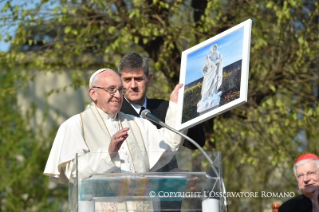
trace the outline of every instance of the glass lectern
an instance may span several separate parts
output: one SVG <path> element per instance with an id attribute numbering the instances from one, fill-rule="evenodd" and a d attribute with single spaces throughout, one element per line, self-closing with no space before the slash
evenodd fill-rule
<path id="1" fill-rule="evenodd" d="M 221 155 L 220 152 L 206 152 L 213 162 L 212 166 L 201 153 L 197 151 L 183 151 L 175 155 L 172 160 L 176 160 L 179 168 L 165 172 L 151 172 L 135 173 L 125 172 L 115 169 L 106 171 L 99 169 L 97 173 L 92 173 L 88 176 L 82 176 L 78 168 L 83 163 L 90 163 L 90 159 L 94 157 L 99 159 L 101 154 L 109 154 L 107 153 L 96 153 L 92 152 L 88 153 L 92 157 L 76 157 L 77 167 L 76 171 L 69 184 L 69 212 L 106 212 L 115 211 L 119 212 L 123 211 L 189 211 L 220 212 L 224 211 L 224 187 L 222 177 Z"/>

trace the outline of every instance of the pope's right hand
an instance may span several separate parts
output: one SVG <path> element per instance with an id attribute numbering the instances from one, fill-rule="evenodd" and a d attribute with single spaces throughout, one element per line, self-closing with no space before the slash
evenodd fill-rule
<path id="1" fill-rule="evenodd" d="M 122 144 L 128 136 L 128 130 L 131 128 L 123 128 L 117 132 L 111 137 L 111 141 L 109 146 L 108 151 L 111 157 L 115 156 L 118 151 L 120 148 Z"/>

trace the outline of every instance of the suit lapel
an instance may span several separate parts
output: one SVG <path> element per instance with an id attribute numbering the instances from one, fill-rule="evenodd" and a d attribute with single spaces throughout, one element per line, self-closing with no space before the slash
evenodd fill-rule
<path id="1" fill-rule="evenodd" d="M 155 105 L 157 104 L 153 101 L 151 100 L 153 99 L 147 99 L 147 108 L 152 114 L 158 118 L 159 118 L 163 121 L 160 117 L 160 111 L 157 109 L 158 105 Z M 154 124 L 159 130 L 162 126 L 160 125 L 152 122 L 152 124 Z M 165 119 L 164 120 L 165 122 Z"/>
<path id="2" fill-rule="evenodd" d="M 123 97 L 122 109 L 121 107 L 121 112 L 132 115 L 139 117 L 139 115 L 135 110 L 131 104 L 124 98 Z"/>
<path id="3" fill-rule="evenodd" d="M 150 111 L 153 115 L 158 116 L 159 115 L 157 109 L 156 110 L 157 105 L 154 105 L 154 101 L 153 103 L 152 99 L 147 99 L 147 109 L 150 110 Z"/>

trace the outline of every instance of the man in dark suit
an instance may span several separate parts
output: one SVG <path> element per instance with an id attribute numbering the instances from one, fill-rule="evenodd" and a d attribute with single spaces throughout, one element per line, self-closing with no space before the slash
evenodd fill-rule
<path id="1" fill-rule="evenodd" d="M 150 86 L 152 78 L 152 74 L 149 73 L 149 59 L 145 57 L 139 55 L 135 53 L 131 53 L 124 56 L 121 60 L 118 66 L 118 71 L 121 78 L 123 82 L 123 86 L 127 89 L 121 110 L 122 112 L 133 115 L 139 116 L 142 108 L 147 108 L 154 115 L 160 119 L 165 122 L 166 113 L 169 106 L 169 102 L 165 100 L 159 99 L 148 99 L 146 96 L 147 92 L 147 88 Z M 189 129 L 187 135 L 198 143 L 201 147 L 204 146 L 206 138 L 204 131 L 201 125 L 197 125 Z M 157 171 L 166 172 L 170 171 L 176 168 L 178 168 L 175 156 L 171 162 L 164 167 Z M 182 145 L 190 149 L 197 149 L 196 146 L 187 140 L 186 139 Z M 161 126 L 156 124 L 157 128 L 161 128 Z"/>
<path id="2" fill-rule="evenodd" d="M 161 99 L 149 99 L 146 97 L 147 89 L 151 84 L 152 76 L 149 72 L 149 59 L 140 55 L 133 53 L 124 56 L 121 60 L 118 66 L 118 71 L 123 83 L 123 85 L 127 90 L 125 94 L 121 110 L 121 112 L 137 116 L 140 116 L 141 111 L 146 108 L 154 115 L 160 119 L 161 121 L 165 122 L 166 113 L 169 106 L 169 102 Z M 198 125 L 188 129 L 187 137 L 188 136 L 198 143 L 201 147 L 204 146 L 206 138 L 204 131 L 201 125 Z M 175 212 L 181 209 L 181 201 L 161 201 L 161 208 L 167 212 L 172 208 Z M 166 165 L 156 172 L 168 172 L 178 168 L 178 167 L 175 155 L 172 160 Z M 187 140 L 186 139 L 182 145 L 190 149 L 197 149 L 196 146 Z M 156 124 L 157 128 L 161 128 L 161 126 Z"/>
<path id="3" fill-rule="evenodd" d="M 302 194 L 287 201 L 281 205 L 278 211 L 281 212 L 319 212 L 319 197 L 318 193 L 319 189 L 319 157 L 313 154 L 307 153 L 299 156 L 295 162 L 293 170 L 298 182 L 298 186 Z"/>

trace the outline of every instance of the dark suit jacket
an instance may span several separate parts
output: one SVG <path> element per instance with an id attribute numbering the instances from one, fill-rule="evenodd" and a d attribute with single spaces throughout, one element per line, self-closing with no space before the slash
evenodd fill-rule
<path id="1" fill-rule="evenodd" d="M 157 99 L 147 99 L 147 109 L 154 115 L 162 121 L 165 122 L 166 113 L 169 105 L 169 102 L 165 100 Z M 194 140 L 195 141 L 202 147 L 204 146 L 206 138 L 204 131 L 201 125 L 197 125 L 189 129 L 188 130 L 187 136 Z M 125 98 L 123 98 L 123 102 L 121 110 L 121 112 L 139 117 L 139 115 L 131 105 Z M 174 157 L 171 162 L 159 170 L 157 171 L 162 172 L 167 172 L 173 169 L 178 167 L 177 165 L 176 158 Z M 190 149 L 198 149 L 194 145 L 187 140 L 186 139 L 182 145 Z M 160 127 L 162 126 L 155 124 L 159 130 Z"/>
<path id="2" fill-rule="evenodd" d="M 312 204 L 310 199 L 303 195 L 299 195 L 283 203 L 279 208 L 278 212 L 312 212 Z"/>

